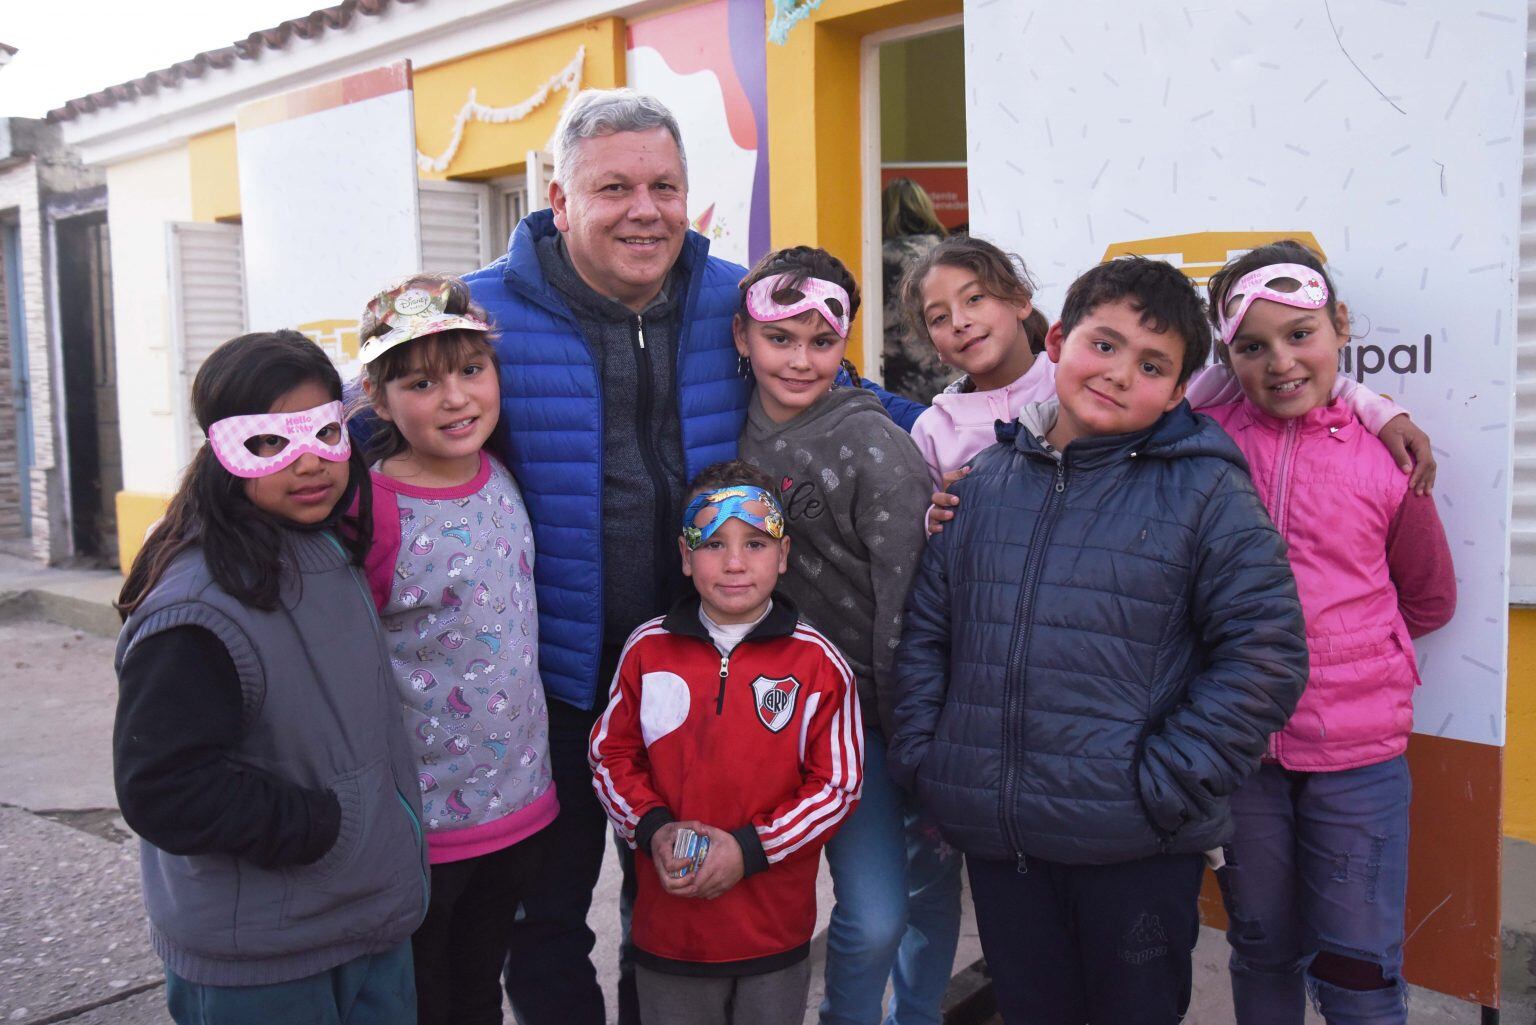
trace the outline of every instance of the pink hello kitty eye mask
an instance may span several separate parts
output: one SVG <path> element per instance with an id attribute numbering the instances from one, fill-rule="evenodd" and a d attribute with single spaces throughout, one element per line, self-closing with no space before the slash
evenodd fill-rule
<path id="1" fill-rule="evenodd" d="M 1321 274 L 1307 266 L 1296 264 L 1275 264 L 1259 268 L 1243 276 L 1228 291 L 1218 318 L 1221 344 L 1230 346 L 1247 311 L 1256 300 L 1265 299 L 1296 308 L 1313 310 L 1325 307 L 1329 298 L 1328 289 Z M 1283 283 L 1295 286 L 1287 290 L 1274 287 Z"/>
<path id="2" fill-rule="evenodd" d="M 846 339 L 850 324 L 849 311 L 850 305 L 846 290 L 834 283 L 823 279 L 808 278 L 796 285 L 789 274 L 770 278 L 765 278 L 753 284 L 747 292 L 746 307 L 748 315 L 756 322 L 774 322 L 797 316 L 809 310 L 817 310 L 841 339 Z M 801 297 L 782 303 L 775 297 L 784 293 Z"/>
<path id="3" fill-rule="evenodd" d="M 343 403 L 337 400 L 300 412 L 252 414 L 229 417 L 213 423 L 208 430 L 208 440 L 217 459 L 231 474 L 244 478 L 265 477 L 281 471 L 308 453 L 333 462 L 347 461 L 351 453 L 349 436 L 345 429 Z M 322 441 L 320 436 L 331 428 L 335 428 L 335 442 Z M 270 450 L 266 455 L 258 455 L 256 449 Z M 263 439 L 279 439 L 283 444 L 279 445 Z"/>

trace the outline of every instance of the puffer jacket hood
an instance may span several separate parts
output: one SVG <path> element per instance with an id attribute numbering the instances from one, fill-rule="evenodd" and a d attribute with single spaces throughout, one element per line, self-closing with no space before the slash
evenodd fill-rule
<path id="1" fill-rule="evenodd" d="M 1227 797 L 1257 766 L 1269 735 L 1286 723 L 1308 673 L 1303 621 L 1284 547 L 1247 477 L 1243 455 L 1215 423 L 1182 404 L 1137 434 L 1078 439 L 1057 459 L 1043 439 L 1053 404 L 1044 403 L 997 431 L 1000 443 L 977 456 L 972 473 L 956 485 L 960 514 L 929 543 L 908 600 L 897 664 L 895 734 L 888 749 L 892 775 L 915 793 L 948 838 L 969 855 L 1000 861 L 1030 856 L 1070 864 L 1111 864 L 1165 852 L 1197 852 L 1216 847 L 1232 834 Z"/>

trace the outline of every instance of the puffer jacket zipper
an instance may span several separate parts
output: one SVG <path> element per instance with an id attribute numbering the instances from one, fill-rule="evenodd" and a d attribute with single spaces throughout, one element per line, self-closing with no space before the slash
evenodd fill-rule
<path id="1" fill-rule="evenodd" d="M 1021 714 L 1025 685 L 1022 663 L 1028 648 L 1033 603 L 1043 565 L 1045 551 L 1063 500 L 1067 482 L 1067 469 L 1064 454 L 1057 467 L 1053 489 L 1032 534 L 1015 614 L 1005 681 L 1003 781 L 999 809 L 1002 830 L 1016 856 L 1020 873 L 1027 870 L 1026 856 L 1014 819 L 1015 793 L 1023 744 Z"/>
<path id="2" fill-rule="evenodd" d="M 646 345 L 644 333 L 643 315 L 637 314 L 633 321 L 634 335 L 636 343 L 637 383 L 637 440 L 642 461 L 651 480 L 653 492 L 653 523 L 658 544 L 656 557 L 659 561 L 667 555 L 663 542 L 677 531 L 670 517 L 671 496 L 655 445 L 655 433 L 653 424 L 654 404 L 654 392 L 652 352 Z M 665 564 L 658 561 L 657 570 Z M 662 574 L 656 573 L 657 580 L 661 580 Z"/>
<path id="3" fill-rule="evenodd" d="M 1277 466 L 1275 486 L 1276 529 L 1288 547 L 1292 542 L 1287 534 L 1290 481 L 1295 454 L 1300 438 L 1295 418 L 1285 421 L 1280 460 Z M 1281 760 L 1282 729 L 1269 735 L 1267 746 L 1269 756 L 1277 761 Z"/>

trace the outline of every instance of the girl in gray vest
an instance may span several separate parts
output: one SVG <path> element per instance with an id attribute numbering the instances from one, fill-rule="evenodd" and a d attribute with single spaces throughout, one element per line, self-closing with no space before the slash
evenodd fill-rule
<path id="1" fill-rule="evenodd" d="M 243 335 L 220 346 L 200 368 L 191 392 L 195 415 L 209 440 L 195 455 L 178 492 L 132 566 L 118 604 L 126 619 L 116 654 L 120 696 L 114 738 L 115 777 L 121 812 L 141 839 L 142 884 L 154 947 L 166 964 L 168 1007 L 176 1022 L 218 1025 L 415 1023 L 416 1007 L 409 938 L 425 914 L 428 880 L 418 792 L 379 624 L 360 568 L 370 520 L 366 470 L 343 429 L 341 381 L 325 353 L 299 333 L 281 331 Z M 357 495 L 359 523 L 339 523 Z"/>

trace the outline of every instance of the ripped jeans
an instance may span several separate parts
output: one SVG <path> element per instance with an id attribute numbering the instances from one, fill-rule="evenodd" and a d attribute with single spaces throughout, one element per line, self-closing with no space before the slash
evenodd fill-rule
<path id="1" fill-rule="evenodd" d="M 1301 1025 L 1308 990 L 1328 1025 L 1402 1025 L 1407 1021 L 1405 985 L 1401 977 L 1407 873 L 1411 783 L 1406 759 L 1400 756 L 1378 764 L 1334 772 L 1296 772 L 1267 762 L 1230 798 L 1237 832 L 1225 850 L 1226 866 L 1217 873 L 1229 918 L 1230 967 L 1237 1025 Z M 1308 970 L 1320 951 L 1378 966 L 1387 988 L 1352 990 L 1317 977 Z"/>

